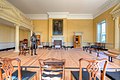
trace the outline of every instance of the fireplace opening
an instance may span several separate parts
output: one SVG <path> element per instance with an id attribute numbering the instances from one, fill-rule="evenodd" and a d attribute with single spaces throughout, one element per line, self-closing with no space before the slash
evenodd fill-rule
<path id="1" fill-rule="evenodd" d="M 62 40 L 54 40 L 54 44 L 55 48 L 61 48 L 62 46 Z"/>

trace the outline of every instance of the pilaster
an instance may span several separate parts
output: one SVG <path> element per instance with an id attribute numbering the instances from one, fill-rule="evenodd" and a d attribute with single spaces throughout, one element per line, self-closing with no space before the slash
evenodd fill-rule
<path id="1" fill-rule="evenodd" d="M 19 27 L 21 26 L 17 25 L 14 27 L 16 27 L 15 32 L 15 52 L 19 52 Z"/>
<path id="2" fill-rule="evenodd" d="M 120 35 L 119 22 L 119 17 L 116 17 L 115 20 L 115 49 L 120 49 Z"/>

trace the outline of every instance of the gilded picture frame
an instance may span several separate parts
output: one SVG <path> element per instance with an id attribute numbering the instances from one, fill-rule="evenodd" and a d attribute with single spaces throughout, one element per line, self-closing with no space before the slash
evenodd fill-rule
<path id="1" fill-rule="evenodd" d="M 53 35 L 63 35 L 63 20 L 61 19 L 53 19 Z"/>

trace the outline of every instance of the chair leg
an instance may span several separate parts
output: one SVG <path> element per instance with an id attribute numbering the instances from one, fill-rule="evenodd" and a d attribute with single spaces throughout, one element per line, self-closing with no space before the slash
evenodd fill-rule
<path id="1" fill-rule="evenodd" d="M 70 78 L 70 80 L 73 80 L 72 75 L 71 73 Z"/>
<path id="2" fill-rule="evenodd" d="M 39 80 L 37 78 L 37 74 L 34 76 L 34 80 Z"/>

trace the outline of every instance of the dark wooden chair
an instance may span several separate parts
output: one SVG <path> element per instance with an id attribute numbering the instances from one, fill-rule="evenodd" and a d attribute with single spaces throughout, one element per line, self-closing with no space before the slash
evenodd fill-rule
<path id="1" fill-rule="evenodd" d="M 23 40 L 24 44 L 26 44 L 28 47 L 28 39 L 25 39 Z"/>
<path id="2" fill-rule="evenodd" d="M 86 46 L 83 46 L 83 51 L 86 51 L 86 53 L 89 49 L 90 51 L 91 45 L 90 41 L 89 43 L 88 41 Z"/>
<path id="3" fill-rule="evenodd" d="M 80 68 L 79 71 L 71 71 L 71 80 L 105 80 L 104 77 L 105 79 L 105 74 L 107 62 L 107 59 L 103 58 L 105 59 L 89 59 L 81 58 L 79 61 Z M 97 73 L 98 73 L 100 68 L 99 67 L 99 62 L 103 62 L 101 61 L 105 61 L 104 66 L 103 64 L 103 69 L 100 73 L 102 74 L 100 74 L 100 78 L 101 79 L 97 78 Z M 88 63 L 87 67 L 86 68 L 82 68 L 82 61 L 87 61 Z"/>
<path id="4" fill-rule="evenodd" d="M 64 73 L 65 60 L 63 59 L 61 60 L 53 58 L 48 58 L 50 59 L 46 59 L 42 60 L 44 59 L 39 59 L 40 69 L 40 80 L 66 80 L 64 79 L 65 71 Z"/>
<path id="5" fill-rule="evenodd" d="M 0 63 L 2 63 L 1 67 L 0 68 L 0 80 L 30 80 L 34 79 L 37 80 L 36 75 L 37 77 L 36 72 L 29 71 L 23 70 L 22 71 L 20 64 L 21 66 L 21 60 L 17 58 L 9 59 L 11 58 L 0 58 Z M 16 60 L 17 64 L 17 70 L 14 70 L 14 68 L 13 63 L 14 65 Z"/>
<path id="6" fill-rule="evenodd" d="M 22 40 L 24 41 L 20 41 L 19 51 L 20 49 L 19 55 L 24 54 L 22 55 L 26 55 L 26 53 L 30 53 L 30 48 L 28 46 L 26 39 L 24 40 L 26 41 Z"/>

